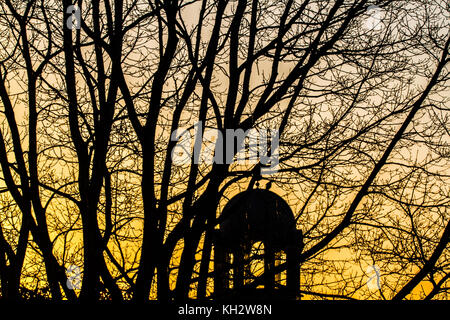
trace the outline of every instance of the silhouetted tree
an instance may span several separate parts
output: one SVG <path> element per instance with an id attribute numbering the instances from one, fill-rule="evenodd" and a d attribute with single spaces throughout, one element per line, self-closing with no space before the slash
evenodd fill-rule
<path id="1" fill-rule="evenodd" d="M 222 219 L 222 207 L 236 193 L 256 186 L 261 178 L 290 204 L 303 235 L 304 249 L 298 258 L 301 268 L 301 292 L 306 297 L 347 299 L 360 298 L 394 299 L 446 297 L 449 270 L 446 262 L 449 227 L 448 202 L 448 81 L 449 43 L 448 6 L 444 1 L 288 0 L 135 0 L 75 1 L 30 1 L 1 4 L 0 24 L 8 36 L 1 52 L 0 98 L 6 129 L 1 130 L 0 159 L 5 191 L 15 203 L 4 207 L 21 213 L 15 244 L 0 232 L 0 272 L 2 284 L 17 294 L 28 245 L 42 258 L 52 299 L 78 296 L 67 288 L 64 270 L 70 264 L 83 264 L 83 280 L 79 297 L 87 299 L 185 300 L 189 297 L 213 298 L 214 231 Z M 278 168 L 271 176 L 261 175 L 264 163 L 229 163 L 243 150 L 251 148 L 244 142 L 230 153 L 228 130 L 253 130 L 277 129 L 280 139 Z M 207 129 L 214 128 L 224 136 L 223 149 L 216 148 L 214 164 L 203 163 L 199 153 L 187 153 L 189 162 L 181 165 L 172 159 L 178 143 L 171 134 L 181 127 L 195 132 L 192 145 L 205 148 L 201 141 Z M 366 285 L 368 266 L 383 273 L 375 292 Z M 255 275 L 247 286 L 254 287 L 264 283 L 264 274 Z M 23 105 L 26 109 L 25 127 L 15 122 Z M 278 275 L 285 271 L 288 263 L 281 263 L 272 271 Z M 416 293 L 423 284 L 431 285 L 422 293 Z M 3 231 L 9 222 L 1 222 Z"/>

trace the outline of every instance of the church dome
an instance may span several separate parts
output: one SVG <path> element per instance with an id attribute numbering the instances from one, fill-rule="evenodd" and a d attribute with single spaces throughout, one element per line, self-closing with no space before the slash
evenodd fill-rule
<path id="1" fill-rule="evenodd" d="M 220 226 L 220 238 L 227 246 L 238 246 L 242 241 L 249 242 L 254 242 L 259 241 L 270 242 L 275 249 L 282 249 L 294 241 L 297 234 L 295 218 L 292 211 L 286 201 L 272 191 L 263 189 L 252 189 L 240 193 L 231 199 L 227 204 L 223 210 L 221 220 L 224 219 Z"/>

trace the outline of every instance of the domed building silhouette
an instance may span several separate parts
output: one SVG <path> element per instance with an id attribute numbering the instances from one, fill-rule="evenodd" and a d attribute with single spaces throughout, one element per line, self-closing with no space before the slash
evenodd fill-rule
<path id="1" fill-rule="evenodd" d="M 296 228 L 296 220 L 290 207 L 282 198 L 275 193 L 267 189 L 250 189 L 236 195 L 226 204 L 221 216 L 220 228 L 216 230 L 214 248 L 214 295 L 216 299 L 239 298 L 262 299 L 266 298 L 275 299 L 296 299 L 299 295 L 299 256 L 303 247 L 302 232 Z M 281 272 L 274 272 L 274 268 L 283 261 L 287 264 L 285 279 L 281 279 Z M 262 281 L 255 281 L 258 277 L 252 274 L 251 266 L 255 269 L 255 261 L 263 271 L 262 276 Z"/>

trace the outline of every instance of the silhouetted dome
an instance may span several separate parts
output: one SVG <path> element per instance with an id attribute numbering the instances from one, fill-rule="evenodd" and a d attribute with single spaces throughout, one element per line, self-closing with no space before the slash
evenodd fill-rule
<path id="1" fill-rule="evenodd" d="M 303 247 L 302 232 L 296 229 L 296 223 L 295 218 L 288 204 L 279 196 L 268 189 L 251 189 L 238 194 L 229 201 L 223 210 L 220 219 L 220 229 L 215 231 L 214 250 L 214 293 L 216 299 L 241 299 L 265 299 L 277 296 L 281 299 L 294 299 L 298 298 L 299 282 L 299 255 Z M 263 289 L 259 287 L 251 270 L 251 263 L 256 260 L 263 263 L 264 269 Z M 277 263 L 284 259 L 281 255 L 282 250 L 285 254 L 286 268 L 286 284 L 281 283 L 280 273 L 272 272 Z M 254 244 L 261 241 L 263 245 L 263 253 L 252 252 Z M 276 279 L 277 273 L 280 278 Z"/>
<path id="2" fill-rule="evenodd" d="M 282 249 L 290 243 L 295 240 L 297 234 L 295 218 L 288 204 L 279 196 L 270 190 L 257 189 L 253 189 L 242 192 L 231 199 L 224 208 L 222 214 L 224 220 L 221 224 L 220 231 L 220 239 L 226 246 L 239 246 L 242 241 L 248 242 L 265 241 L 269 241 L 275 249 L 277 248 Z"/>

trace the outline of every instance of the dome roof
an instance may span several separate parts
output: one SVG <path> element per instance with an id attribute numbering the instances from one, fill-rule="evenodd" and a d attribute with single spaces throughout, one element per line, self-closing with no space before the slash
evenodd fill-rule
<path id="1" fill-rule="evenodd" d="M 220 237 L 224 245 L 231 246 L 236 246 L 241 244 L 243 240 L 256 242 L 257 241 L 270 241 L 271 245 L 281 249 L 285 247 L 295 239 L 297 234 L 295 218 L 292 211 L 287 203 L 278 195 L 271 191 L 262 189 L 251 189 L 238 194 L 229 201 L 223 210 L 221 219 L 224 219 L 220 226 Z"/>

